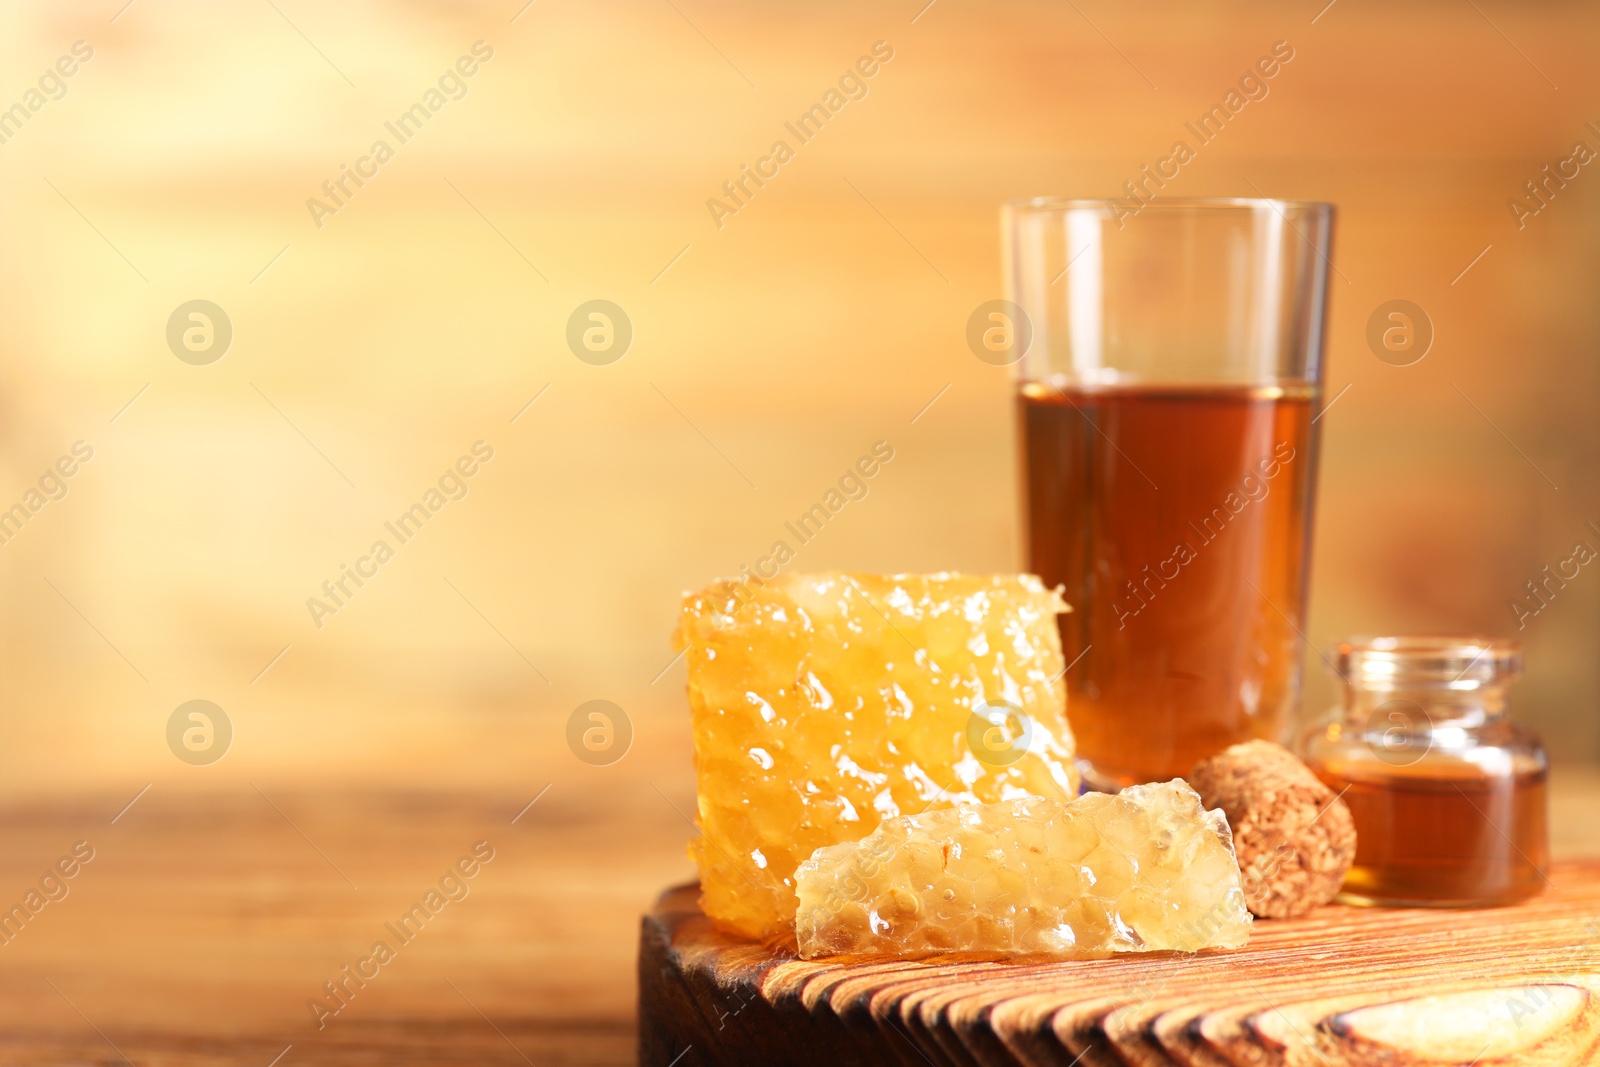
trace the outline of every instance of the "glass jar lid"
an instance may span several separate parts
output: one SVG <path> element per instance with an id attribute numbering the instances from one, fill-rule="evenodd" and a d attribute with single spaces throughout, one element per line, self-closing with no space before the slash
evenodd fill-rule
<path id="1" fill-rule="evenodd" d="M 1350 686 L 1369 689 L 1428 687 L 1464 689 L 1511 681 L 1522 673 L 1522 652 L 1520 644 L 1513 640 L 1472 636 L 1442 637 L 1386 637 L 1356 638 L 1339 644 L 1334 663 L 1342 679 Z"/>

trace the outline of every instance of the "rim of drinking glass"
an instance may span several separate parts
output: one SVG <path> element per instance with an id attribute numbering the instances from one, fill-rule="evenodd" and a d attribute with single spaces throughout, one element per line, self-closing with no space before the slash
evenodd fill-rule
<path id="1" fill-rule="evenodd" d="M 1161 197 L 1143 202 L 1139 210 L 1186 210 L 1253 209 L 1272 208 L 1299 213 L 1325 211 L 1331 214 L 1336 209 L 1332 202 L 1280 198 L 1208 197 Z M 1042 212 L 1093 209 L 1111 211 L 1116 204 L 1125 202 L 1123 198 L 1108 197 L 1098 198 L 1040 197 L 1010 199 L 1003 203 L 1006 208 L 1016 211 Z"/>

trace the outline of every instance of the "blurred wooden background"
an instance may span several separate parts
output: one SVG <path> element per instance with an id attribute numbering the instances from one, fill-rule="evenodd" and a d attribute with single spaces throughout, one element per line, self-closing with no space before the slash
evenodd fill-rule
<path id="1" fill-rule="evenodd" d="M 736 4 L 699 0 L 311 4 L 302 0 L 93 2 L 0 7 L 0 108 L 11 106 L 81 39 L 94 53 L 0 148 L 0 509 L 10 507 L 79 439 L 95 456 L 0 551 L 0 683 L 8 725 L 0 787 L 11 798 L 208 794 L 254 803 L 254 791 L 493 789 L 592 813 L 562 893 L 601 909 L 592 996 L 626 1016 L 625 966 L 645 888 L 682 877 L 692 785 L 681 672 L 668 643 L 680 592 L 751 563 L 877 439 L 892 442 L 896 458 L 795 562 L 802 568 L 1001 570 L 1017 562 L 1009 375 L 974 359 L 962 337 L 972 307 L 998 295 L 998 203 L 1025 194 L 1116 195 L 1282 39 L 1295 57 L 1168 188 L 1173 195 L 1277 195 L 1339 204 L 1322 474 L 1309 637 L 1323 647 L 1352 632 L 1477 630 L 1523 637 L 1529 656 L 1516 707 L 1568 768 L 1600 758 L 1600 572 L 1585 566 L 1520 633 L 1508 602 L 1582 540 L 1600 549 L 1596 341 L 1600 334 L 1600 171 L 1587 165 L 1519 230 L 1506 202 L 1581 140 L 1600 150 L 1599 12 L 1577 3 L 1104 4 Z M 320 630 L 305 606 L 480 439 L 494 459 Z M 705 207 L 880 40 L 895 52 L 853 100 L 720 230 Z M 1431 353 L 1408 368 L 1381 363 L 1363 336 L 1373 309 L 1400 297 L 1424 306 L 1437 330 Z M 189 767 L 167 750 L 165 724 L 178 703 L 199 697 L 226 709 L 236 737 L 221 763 Z M 596 297 L 624 307 L 636 334 L 621 362 L 592 367 L 565 346 L 568 315 Z M 583 764 L 565 742 L 569 714 L 597 697 L 627 710 L 633 749 L 606 768 Z M 224 307 L 235 338 L 219 363 L 192 367 L 166 347 L 167 318 L 192 298 Z M 384 130 L 480 39 L 494 56 L 403 146 Z M 396 154 L 319 230 L 305 203 L 382 136 Z M 1313 709 L 1333 699 L 1325 668 L 1308 654 Z"/>

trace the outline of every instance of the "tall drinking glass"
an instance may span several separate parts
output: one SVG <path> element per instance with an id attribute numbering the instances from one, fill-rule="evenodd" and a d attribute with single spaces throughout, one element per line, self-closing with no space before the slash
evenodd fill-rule
<path id="1" fill-rule="evenodd" d="M 1286 740 L 1299 699 L 1322 374 L 1323 341 L 1333 208 L 1328 204 L 1266 200 L 1154 200 L 1131 214 L 1125 201 L 1039 199 L 1009 204 L 1004 211 L 1004 274 L 1018 350 L 1020 454 L 1028 565 L 1049 584 L 1062 584 L 1073 611 L 1060 619 L 1072 724 L 1087 782 L 1103 789 L 1183 775 L 1198 760 L 1248 738 Z"/>

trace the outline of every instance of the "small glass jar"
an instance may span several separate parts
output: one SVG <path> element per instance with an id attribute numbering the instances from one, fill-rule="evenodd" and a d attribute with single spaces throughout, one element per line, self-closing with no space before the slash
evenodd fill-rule
<path id="1" fill-rule="evenodd" d="M 1386 637 L 1354 640 L 1339 645 L 1336 665 L 1344 684 L 1344 706 L 1303 738 L 1307 763 L 1349 806 L 1357 833 L 1356 857 L 1341 898 L 1351 903 L 1434 906 L 1482 906 L 1513 902 L 1539 894 L 1547 880 L 1546 754 L 1536 736 L 1507 718 L 1507 689 L 1522 671 L 1521 648 L 1516 642 L 1477 638 Z"/>

